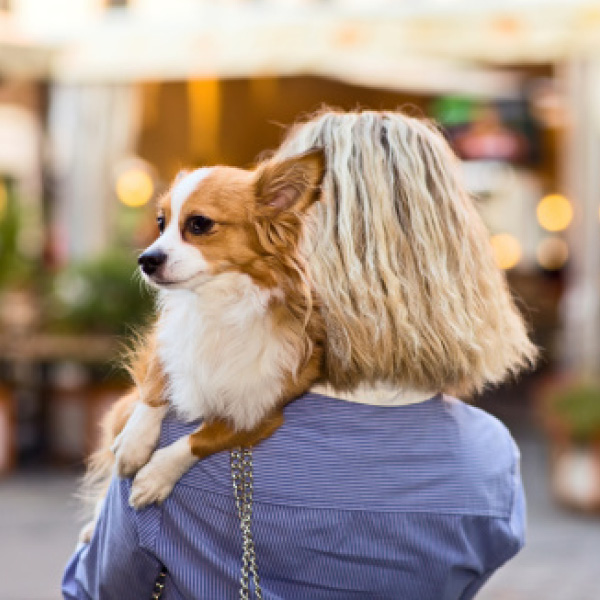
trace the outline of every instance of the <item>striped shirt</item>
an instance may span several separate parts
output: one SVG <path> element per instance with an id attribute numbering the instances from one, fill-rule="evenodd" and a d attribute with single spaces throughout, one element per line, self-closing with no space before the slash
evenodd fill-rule
<path id="1" fill-rule="evenodd" d="M 356 404 L 310 392 L 286 407 L 286 425 L 254 450 L 254 499 L 253 532 L 264 600 L 379 600 L 465 600 L 473 597 L 493 572 L 515 554 L 523 545 L 525 512 L 517 448 L 505 427 L 489 414 L 447 396 L 438 395 L 421 403 L 394 407 Z M 232 488 L 228 453 L 219 453 L 202 461 L 185 474 L 161 507 L 153 505 L 137 512 L 127 505 L 131 480 L 113 480 L 91 543 L 78 549 L 68 565 L 63 580 L 64 599 L 149 600 L 159 572 L 167 568 L 163 600 L 226 599 L 238 597 L 242 542 Z M 168 416 L 163 425 L 160 444 L 164 446 L 192 431 L 198 424 L 185 424 Z"/>

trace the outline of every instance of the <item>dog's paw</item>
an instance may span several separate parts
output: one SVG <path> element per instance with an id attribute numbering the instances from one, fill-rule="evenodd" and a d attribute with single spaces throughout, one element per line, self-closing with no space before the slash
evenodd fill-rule
<path id="1" fill-rule="evenodd" d="M 96 520 L 92 520 L 85 525 L 81 530 L 78 537 L 80 543 L 89 543 L 93 535 L 96 524 Z"/>
<path id="2" fill-rule="evenodd" d="M 168 496 L 178 480 L 168 473 L 164 471 L 151 460 L 137 474 L 134 479 L 129 500 L 129 505 L 138 510 L 152 503 L 162 503 Z"/>
<path id="3" fill-rule="evenodd" d="M 166 407 L 152 407 L 139 402 L 122 432 L 116 437 L 111 447 L 112 451 L 115 455 L 117 472 L 120 477 L 132 477 L 148 462 L 158 441 L 162 420 L 166 411 Z"/>
<path id="4" fill-rule="evenodd" d="M 162 503 L 168 496 L 179 479 L 197 460 L 191 453 L 188 439 L 185 437 L 170 445 L 155 452 L 150 460 L 137 474 L 134 479 L 128 503 L 135 509 L 139 509 L 153 503 Z"/>
<path id="5" fill-rule="evenodd" d="M 157 441 L 150 443 L 146 440 L 138 440 L 137 436 L 131 435 L 124 436 L 120 434 L 123 438 L 119 440 L 119 444 L 115 447 L 116 465 L 119 477 L 126 478 L 133 476 L 149 461 Z"/>

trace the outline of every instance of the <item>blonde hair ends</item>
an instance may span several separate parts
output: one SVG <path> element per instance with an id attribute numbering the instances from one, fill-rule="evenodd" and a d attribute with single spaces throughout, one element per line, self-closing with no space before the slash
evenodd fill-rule
<path id="1" fill-rule="evenodd" d="M 365 111 L 344 113 L 327 111 L 293 127 L 275 157 L 284 158 L 322 147 L 327 165 L 322 187 L 321 202 L 316 203 L 303 247 L 326 325 L 327 337 L 325 357 L 326 378 L 338 390 L 351 390 L 363 383 L 385 382 L 402 387 L 467 394 L 482 390 L 486 384 L 495 384 L 533 364 L 537 351 L 528 338 L 525 325 L 510 296 L 505 279 L 494 262 L 487 231 L 460 180 L 458 162 L 442 135 L 429 123 L 394 112 Z"/>

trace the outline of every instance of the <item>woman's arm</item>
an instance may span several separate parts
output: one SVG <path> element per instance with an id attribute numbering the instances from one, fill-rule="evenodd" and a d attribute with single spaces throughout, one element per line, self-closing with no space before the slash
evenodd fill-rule
<path id="1" fill-rule="evenodd" d="M 145 534 L 140 534 L 137 524 L 138 517 L 127 501 L 130 493 L 131 481 L 114 478 L 112 482 L 90 543 L 79 547 L 71 559 L 63 575 L 62 590 L 64 600 L 123 600 L 127 598 L 150 598 L 154 589 L 154 584 L 163 566 L 146 550 L 148 540 L 141 539 Z M 153 506 L 148 511 L 158 511 Z M 149 523 L 153 520 L 151 514 Z"/>

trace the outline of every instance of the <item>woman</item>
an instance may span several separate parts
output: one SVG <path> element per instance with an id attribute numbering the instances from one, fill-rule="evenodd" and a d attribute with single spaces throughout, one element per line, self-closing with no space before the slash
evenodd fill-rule
<path id="1" fill-rule="evenodd" d="M 465 600 L 474 596 L 490 575 L 522 547 L 524 532 L 524 501 L 517 449 L 505 428 L 490 416 L 453 398 L 450 394 L 469 395 L 520 371 L 536 354 L 492 256 L 486 231 L 459 180 L 457 162 L 440 134 L 429 125 L 398 113 L 324 113 L 293 129 L 277 154 L 284 158 L 318 147 L 325 148 L 327 167 L 320 201 L 313 212 L 304 250 L 327 329 L 325 371 L 329 387 L 315 389 L 287 407 L 285 425 L 254 450 L 252 541 L 247 537 L 245 561 L 259 573 L 263 599 L 341 599 Z M 242 538 L 231 484 L 229 454 L 218 454 L 201 462 L 183 477 L 165 503 L 136 512 L 127 505 L 131 481 L 114 479 L 90 544 L 80 547 L 66 570 L 63 587 L 64 598 L 139 599 L 156 594 L 165 599 L 230 598 L 239 594 Z M 196 427 L 167 418 L 160 443 L 166 445 Z"/>

